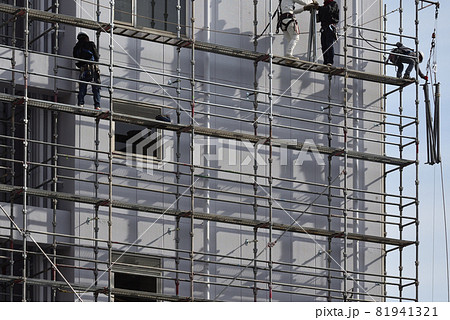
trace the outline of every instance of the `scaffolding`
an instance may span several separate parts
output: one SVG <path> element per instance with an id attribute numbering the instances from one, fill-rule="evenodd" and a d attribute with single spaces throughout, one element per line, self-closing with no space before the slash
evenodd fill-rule
<path id="1" fill-rule="evenodd" d="M 79 300 L 112 301 L 122 299 L 156 301 L 215 301 L 230 300 L 277 301 L 286 299 L 314 301 L 418 301 L 419 151 L 419 85 L 419 81 L 388 76 L 383 57 L 390 53 L 387 46 L 403 40 L 414 42 L 418 50 L 419 10 L 423 2 L 436 4 L 430 1 L 407 1 L 407 6 L 415 6 L 416 18 L 415 35 L 403 34 L 403 0 L 398 0 L 399 34 L 387 29 L 387 6 L 379 20 L 384 22 L 384 30 L 353 24 L 356 14 L 348 11 L 349 0 L 342 0 L 341 67 L 274 55 L 274 23 L 271 18 L 277 1 L 253 1 L 253 49 L 242 49 L 213 43 L 209 29 L 205 41 L 197 40 L 196 12 L 199 0 L 185 1 L 190 22 L 182 26 L 180 0 L 176 1 L 177 23 L 175 32 L 126 25 L 115 21 L 115 1 L 85 2 L 97 8 L 95 20 L 60 13 L 60 2 L 56 0 L 43 1 L 48 7 L 31 8 L 32 0 L 1 3 L 3 37 L 0 61 L 3 113 L 1 140 L 1 193 L 0 258 L 0 297 L 1 301 L 60 300 Z M 61 27 L 65 33 L 76 28 L 96 31 L 98 48 L 102 42 L 108 47 L 108 55 L 97 64 L 107 72 L 100 86 L 107 91 L 108 109 L 98 110 L 80 107 L 69 102 L 78 79 L 72 77 L 74 57 L 60 53 Z M 173 134 L 176 158 L 151 167 L 154 173 L 165 178 L 121 174 L 117 167 L 141 168 L 142 163 L 126 160 L 114 150 L 114 125 L 117 121 Z M 176 72 L 131 66 L 115 61 L 117 39 L 126 38 L 174 49 Z M 274 153 L 283 149 L 290 152 L 317 151 L 325 159 L 324 182 L 281 176 L 274 168 Z M 254 82 L 241 86 L 197 76 L 197 55 L 200 51 L 208 69 L 213 57 L 229 56 L 241 63 L 253 64 Z M 214 160 L 197 161 L 196 152 L 211 154 L 211 141 L 199 143 L 197 137 L 217 139 L 231 145 L 242 143 L 253 148 L 252 171 L 214 167 Z M 273 87 L 275 67 L 323 77 L 327 95 L 309 97 L 277 92 Z M 163 217 L 161 237 L 174 234 L 173 242 L 168 244 L 163 240 L 141 241 L 141 235 L 129 241 L 117 240 L 116 218 L 132 214 L 155 224 Z M 137 113 L 119 111 L 117 92 L 149 98 L 155 108 L 172 115 L 172 122 L 166 122 Z M 285 237 L 293 242 L 319 241 L 321 250 L 311 255 L 311 259 L 325 259 L 325 266 L 279 259 Z M 114 271 L 128 269 L 154 276 L 158 290 L 153 291 L 120 288 L 114 285 Z M 239 254 L 217 252 L 211 247 L 211 224 L 240 235 Z M 91 148 L 81 147 L 64 135 L 67 121 L 92 126 L 95 138 Z M 358 166 L 377 169 L 379 189 L 373 190 L 353 184 Z M 379 273 L 355 267 L 364 257 L 365 243 L 374 244 L 379 252 Z M 377 107 L 367 106 L 357 98 L 357 87 L 365 83 L 381 86 Z M 306 142 L 288 142 L 278 134 L 287 129 L 296 134 L 324 136 L 324 143 L 311 146 Z M 261 13 L 268 8 L 268 52 L 260 52 L 258 33 Z M 47 79 L 54 97 L 30 93 L 30 77 Z M 53 60 L 53 74 L 41 74 L 29 66 L 30 56 Z M 46 219 L 51 228 L 38 228 L 29 219 L 32 208 L 42 208 L 50 215 Z M 149 265 L 127 262 L 128 248 L 135 253 L 143 252 L 162 263 Z M 415 109 L 404 111 L 403 92 L 412 93 L 415 89 Z M 123 71 L 136 75 L 136 89 L 124 85 Z M 51 53 L 34 44 L 51 35 Z M 381 72 L 367 72 L 358 67 L 362 63 L 374 63 Z M 342 100 L 333 91 L 335 78 L 342 84 Z M 79 226 L 93 224 L 90 234 L 75 231 Z M 406 169 L 414 172 L 414 181 L 404 181 Z M 134 201 L 123 196 L 129 191 L 141 195 Z M 290 108 L 304 117 L 295 117 L 281 111 Z M 247 214 L 232 214 L 235 206 L 242 207 Z M 390 269 L 387 262 L 398 262 L 398 271 Z M 140 201 L 151 197 L 168 200 L 154 202 Z M 259 83 L 262 68 L 267 76 L 264 84 Z M 215 88 L 229 89 L 233 96 L 218 92 Z M 268 165 L 263 168 L 258 160 L 262 154 Z M 240 299 L 226 292 L 239 289 Z M 282 192 L 299 195 L 280 199 Z M 382 230 L 376 234 L 365 232 L 365 228 Z M 160 88 L 160 93 L 145 89 L 152 86 Z M 150 75 L 151 81 L 141 79 L 140 74 Z M 230 110 L 239 116 L 235 117 L 220 110 Z M 371 52 L 369 59 L 357 52 Z M 370 145 L 377 152 L 367 152 L 366 145 Z M 47 122 L 32 121 L 38 115 Z M 230 206 L 230 212 L 215 209 Z M 400 109 L 391 111 L 390 102 Z M 184 71 L 183 59 L 190 63 Z M 280 219 L 286 212 L 291 219 Z M 71 228 L 60 223 L 70 221 Z M 32 33 L 34 28 L 47 30 Z M 87 184 L 91 195 L 83 190 Z M 236 122 L 242 130 L 233 129 Z M 362 33 L 375 36 L 359 37 Z"/>

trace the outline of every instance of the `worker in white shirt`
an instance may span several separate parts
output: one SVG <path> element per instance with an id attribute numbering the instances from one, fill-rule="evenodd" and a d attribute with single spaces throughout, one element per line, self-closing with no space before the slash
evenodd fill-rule
<path id="1" fill-rule="evenodd" d="M 315 7 L 317 7 L 317 2 L 314 0 L 280 0 L 279 4 L 281 12 L 278 19 L 277 28 L 282 30 L 285 38 L 288 43 L 286 50 L 285 56 L 289 57 L 293 57 L 293 52 L 296 45 L 299 40 L 299 35 L 300 33 L 298 23 L 296 19 L 295 15 L 300 13 L 304 11 L 309 11 Z M 301 7 L 295 9 L 295 4 L 301 5 Z"/>

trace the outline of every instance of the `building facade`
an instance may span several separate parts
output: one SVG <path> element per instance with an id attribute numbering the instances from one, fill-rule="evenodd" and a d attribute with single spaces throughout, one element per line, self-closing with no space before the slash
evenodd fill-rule
<path id="1" fill-rule="evenodd" d="M 397 42 L 398 35 L 387 33 L 383 1 L 339 0 L 340 18 L 334 67 L 321 65 L 320 26 L 309 12 L 299 14 L 300 40 L 295 50 L 296 59 L 284 58 L 284 35 L 276 33 L 276 19 L 271 19 L 279 1 L 136 0 L 96 1 L 51 0 L 31 1 L 2 1 L 1 88 L 2 114 L 1 251 L 1 301 L 354 301 L 417 300 L 417 192 L 405 195 L 403 176 L 404 170 L 416 170 L 416 113 L 399 113 L 388 108 L 387 95 L 401 95 L 405 86 L 413 92 L 413 81 L 388 77 L 384 60 L 388 44 Z M 101 110 L 94 110 L 90 85 L 84 108 L 77 107 L 78 75 L 72 52 L 79 31 L 86 32 L 99 49 L 101 80 Z M 394 261 L 400 267 L 392 272 L 387 265 Z M 408 249 L 416 258 L 405 259 Z M 406 40 L 414 45 L 415 34 Z"/>

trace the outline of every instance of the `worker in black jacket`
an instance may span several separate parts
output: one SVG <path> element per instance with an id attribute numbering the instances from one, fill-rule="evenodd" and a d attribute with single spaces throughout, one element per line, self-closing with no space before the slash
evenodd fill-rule
<path id="1" fill-rule="evenodd" d="M 405 79 L 415 79 L 411 78 L 410 74 L 415 65 L 418 74 L 423 80 L 428 80 L 428 78 L 420 69 L 416 64 L 416 58 L 418 55 L 418 61 L 420 64 L 423 60 L 424 54 L 420 51 L 417 53 L 412 49 L 403 45 L 401 42 L 397 42 L 395 47 L 391 52 L 386 62 L 391 61 L 397 68 L 397 77 L 401 79 L 404 67 L 403 63 L 408 65 L 406 69 L 405 73 L 403 77 Z"/>
<path id="2" fill-rule="evenodd" d="M 94 106 L 96 109 L 100 109 L 100 86 L 96 85 L 100 83 L 100 74 L 98 65 L 94 63 L 90 63 L 86 61 L 79 61 L 75 64 L 80 70 L 79 80 L 84 81 L 79 83 L 78 105 L 82 107 L 84 106 L 84 99 L 87 92 L 87 88 L 88 84 L 85 82 L 91 82 L 92 92 L 93 92 Z M 79 59 L 97 62 L 99 61 L 99 55 L 95 44 L 91 41 L 86 33 L 80 32 L 77 36 L 78 41 L 73 49 L 73 56 Z"/>
<path id="3" fill-rule="evenodd" d="M 339 7 L 337 3 L 333 0 L 324 0 L 323 6 L 319 6 L 318 9 L 317 21 L 321 23 L 321 42 L 322 50 L 323 54 L 324 64 L 328 65 L 332 65 L 334 62 L 334 49 L 333 45 L 337 38 L 337 34 L 336 25 L 339 21 Z"/>

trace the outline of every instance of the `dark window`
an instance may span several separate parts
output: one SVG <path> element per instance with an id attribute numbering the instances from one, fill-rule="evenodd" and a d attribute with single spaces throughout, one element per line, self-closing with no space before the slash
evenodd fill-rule
<path id="1" fill-rule="evenodd" d="M 158 157 L 158 146 L 157 144 L 160 140 L 158 130 L 138 125 L 120 122 L 115 122 L 115 132 L 114 136 L 115 142 L 115 151 L 129 154 L 129 153 L 149 156 Z"/>
<path id="2" fill-rule="evenodd" d="M 128 290 L 148 292 L 155 293 L 157 292 L 157 279 L 153 277 L 138 275 L 122 273 L 114 273 L 114 287 L 118 289 L 124 289 Z M 141 297 L 134 294 L 117 294 L 117 292 L 114 296 L 114 302 L 142 302 L 157 301 L 149 297 Z"/>
<path id="3" fill-rule="evenodd" d="M 115 121 L 114 136 L 114 151 L 126 154 L 140 155 L 157 159 L 161 159 L 162 153 L 162 141 L 163 143 L 162 131 L 155 128 L 124 122 Z M 123 115 L 134 116 L 145 119 L 155 119 L 157 115 L 161 115 L 161 109 L 155 106 L 136 103 L 131 104 L 127 101 L 117 100 L 114 103 L 114 111 L 118 116 Z"/>
<path id="4" fill-rule="evenodd" d="M 119 302 L 140 302 L 157 301 L 154 297 L 145 296 L 145 293 L 158 293 L 160 288 L 158 277 L 160 274 L 161 260 L 156 258 L 140 254 L 128 253 L 123 254 L 119 252 L 113 252 L 113 261 L 115 261 L 113 266 L 114 278 L 114 289 L 124 289 L 124 292 L 116 292 L 114 295 L 114 301 Z"/>
<path id="5" fill-rule="evenodd" d="M 178 0 L 115 0 L 115 21 L 138 27 L 147 27 L 177 33 L 178 17 L 178 9 L 177 11 Z M 180 19 L 179 23 L 181 28 L 181 33 L 185 35 L 186 15 L 186 0 L 180 0 Z"/>

